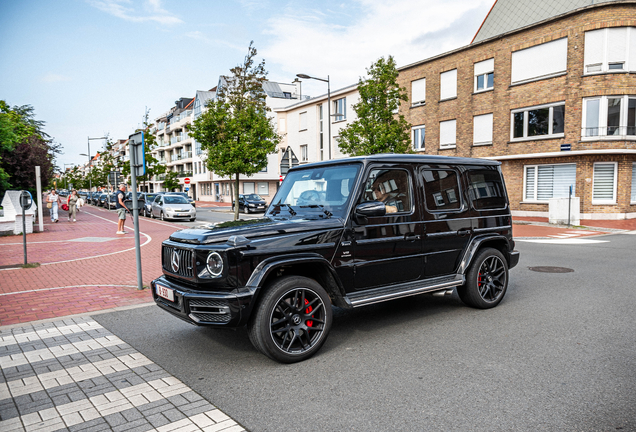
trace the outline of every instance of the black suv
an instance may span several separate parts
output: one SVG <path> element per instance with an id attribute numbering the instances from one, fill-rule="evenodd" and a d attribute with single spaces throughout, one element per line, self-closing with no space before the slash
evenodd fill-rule
<path id="1" fill-rule="evenodd" d="M 265 200 L 260 196 L 256 194 L 240 194 L 238 202 L 239 202 L 239 211 L 242 211 L 247 214 L 254 212 L 260 211 L 265 212 L 267 208 L 267 204 Z M 236 210 L 235 209 L 235 202 L 232 203 L 232 211 Z"/>
<path id="2" fill-rule="evenodd" d="M 175 232 L 162 246 L 163 275 L 151 283 L 153 298 L 158 306 L 176 316 L 193 324 L 226 327 L 247 326 L 250 339 L 255 348 L 276 361 L 289 363 L 304 360 L 318 351 L 326 339 L 332 324 L 332 307 L 353 308 L 421 293 L 450 294 L 455 288 L 463 303 L 483 310 L 496 306 L 504 297 L 508 284 L 508 270 L 518 263 L 519 253 L 514 250 L 511 215 L 499 162 L 476 159 L 413 155 L 375 155 L 305 165 L 291 169 L 262 219 L 221 223 L 206 229 L 187 229 Z"/>

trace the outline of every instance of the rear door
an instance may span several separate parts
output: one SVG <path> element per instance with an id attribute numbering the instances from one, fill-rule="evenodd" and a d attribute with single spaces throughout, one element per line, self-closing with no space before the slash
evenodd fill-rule
<path id="1" fill-rule="evenodd" d="M 437 164 L 426 164 L 419 167 L 418 179 L 421 183 L 424 192 L 425 226 L 425 235 L 423 240 L 424 270 L 426 278 L 441 276 L 454 273 L 459 266 L 459 262 L 473 234 L 472 215 L 467 196 L 466 189 L 461 180 L 464 169 L 456 166 Z"/>
<path id="2" fill-rule="evenodd" d="M 354 268 L 354 285 L 356 290 L 361 290 L 381 286 L 418 280 L 422 274 L 421 238 L 423 229 L 420 209 L 415 198 L 412 166 L 407 164 L 383 164 L 367 167 L 363 184 L 357 204 L 372 201 L 383 201 L 388 212 L 383 216 L 366 218 L 362 220 L 352 217 Z"/>

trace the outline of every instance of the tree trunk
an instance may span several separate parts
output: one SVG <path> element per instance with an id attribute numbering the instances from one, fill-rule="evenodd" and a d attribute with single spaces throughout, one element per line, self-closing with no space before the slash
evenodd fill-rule
<path id="1" fill-rule="evenodd" d="M 235 204 L 234 213 L 234 219 L 235 221 L 239 219 L 239 177 L 240 173 L 236 173 L 235 181 L 234 194 L 235 194 L 234 199 Z"/>

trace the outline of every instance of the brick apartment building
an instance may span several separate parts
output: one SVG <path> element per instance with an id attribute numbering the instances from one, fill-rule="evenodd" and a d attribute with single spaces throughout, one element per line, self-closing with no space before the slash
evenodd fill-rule
<path id="1" fill-rule="evenodd" d="M 513 0 L 497 0 L 472 43 L 468 46 L 399 68 L 399 84 L 408 89 L 409 103 L 402 106 L 401 111 L 412 126 L 413 145 L 416 150 L 428 154 L 489 158 L 501 161 L 507 184 L 513 214 L 527 216 L 548 216 L 548 199 L 567 197 L 571 185 L 575 196 L 580 198 L 580 219 L 636 218 L 636 1 L 573 0 L 538 0 L 529 5 Z"/>

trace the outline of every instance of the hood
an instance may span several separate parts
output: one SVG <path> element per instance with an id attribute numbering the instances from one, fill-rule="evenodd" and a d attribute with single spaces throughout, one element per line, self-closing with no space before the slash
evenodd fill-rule
<path id="1" fill-rule="evenodd" d="M 287 234 L 335 229 L 340 229 L 344 227 L 344 221 L 338 218 L 322 219 L 315 219 L 295 218 L 283 220 L 266 217 L 254 220 L 242 220 L 223 223 L 208 227 L 195 229 L 186 229 L 175 232 L 170 236 L 170 240 L 178 242 L 197 244 L 226 243 L 231 236 L 242 236 L 248 239 L 260 238 L 270 236 L 278 236 Z"/>

